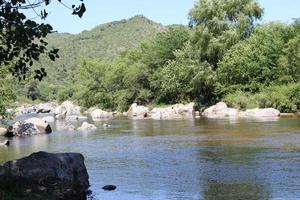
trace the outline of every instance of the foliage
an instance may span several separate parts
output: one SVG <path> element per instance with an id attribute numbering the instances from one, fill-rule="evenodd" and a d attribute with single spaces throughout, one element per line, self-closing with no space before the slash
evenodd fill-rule
<path id="1" fill-rule="evenodd" d="M 0 66 L 0 116 L 7 116 L 8 113 L 6 111 L 7 105 L 13 102 L 16 98 L 16 94 L 14 90 L 14 86 L 13 81 L 14 83 L 13 77 L 11 76 L 7 67 L 2 66 L 1 68 Z"/>
<path id="2" fill-rule="evenodd" d="M 242 40 L 250 36 L 254 28 L 255 22 L 262 17 L 263 10 L 255 0 L 199 0 L 189 14 L 190 21 L 190 25 L 194 27 L 194 33 L 192 37 L 192 43 L 196 51 L 195 52 L 198 58 L 202 62 L 206 62 L 212 65 L 213 70 L 217 67 L 217 63 L 221 60 L 225 52 L 232 46 Z"/>
<path id="3" fill-rule="evenodd" d="M 217 72 L 219 81 L 222 87 L 220 90 L 225 93 L 236 90 L 240 90 L 254 92 L 258 91 L 265 86 L 269 86 L 273 83 L 283 83 L 290 82 L 292 78 L 287 65 L 279 65 L 279 59 L 283 52 L 286 44 L 291 37 L 291 27 L 284 24 L 273 23 L 263 26 L 257 27 L 253 35 L 248 39 L 239 43 L 231 48 L 226 54 L 220 63 Z"/>
<path id="4" fill-rule="evenodd" d="M 264 89 L 260 92 L 255 94 L 252 94 L 248 92 L 237 91 L 234 93 L 229 94 L 224 97 L 224 101 L 230 106 L 239 109 L 244 110 L 246 109 L 259 107 L 262 108 L 269 108 L 269 107 L 277 109 L 283 112 L 296 112 L 300 107 L 300 84 L 299 83 L 295 84 L 292 84 L 268 87 Z"/>
<path id="5" fill-rule="evenodd" d="M 6 1 L 0 1 L 0 28 L 1 32 L 0 41 L 0 66 L 6 65 L 10 65 L 10 70 L 12 74 L 20 79 L 25 79 L 28 72 L 32 67 L 34 60 L 39 60 L 40 55 L 46 53 L 53 62 L 58 57 L 58 49 L 55 48 L 50 50 L 47 49 L 48 43 L 44 40 L 47 35 L 52 32 L 53 29 L 51 25 L 42 23 L 40 24 L 31 19 L 27 19 L 26 15 L 24 14 L 24 10 L 32 9 L 32 12 L 36 12 L 36 8 L 41 8 L 40 14 L 36 14 L 42 19 L 45 19 L 48 15 L 47 11 L 41 7 L 50 5 L 50 0 L 44 1 L 40 0 L 30 3 L 24 0 L 11 0 Z M 72 5 L 74 15 L 81 17 L 85 11 L 85 6 L 83 2 L 78 6 Z M 40 80 L 47 75 L 44 68 L 34 69 L 36 79 Z M 61 0 L 57 1 L 61 3 Z"/>

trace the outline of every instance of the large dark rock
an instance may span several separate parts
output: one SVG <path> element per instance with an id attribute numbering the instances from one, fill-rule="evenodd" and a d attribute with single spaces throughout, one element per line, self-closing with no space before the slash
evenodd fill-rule
<path id="1" fill-rule="evenodd" d="M 75 153 L 58 153 L 56 154 L 44 152 L 37 152 L 39 153 L 34 153 L 27 157 L 14 161 L 10 161 L 0 166 L 0 193 L 14 194 L 29 197 L 34 197 L 40 199 L 70 199 L 78 200 L 85 199 L 88 193 L 89 183 L 89 177 L 84 162 L 84 158 L 81 154 Z"/>

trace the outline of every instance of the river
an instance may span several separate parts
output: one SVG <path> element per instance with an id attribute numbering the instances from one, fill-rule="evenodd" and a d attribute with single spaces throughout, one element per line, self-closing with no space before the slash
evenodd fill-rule
<path id="1" fill-rule="evenodd" d="M 18 138 L 13 138 L 9 147 L 0 147 L 0 163 L 25 156 L 37 151 L 60 152 L 81 152 L 85 157 L 85 161 L 90 177 L 91 188 L 93 192 L 92 199 L 99 200 L 212 200 L 231 200 L 300 199 L 300 118 L 283 118 L 276 120 L 235 120 L 225 119 L 221 120 L 203 119 L 156 121 L 157 120 L 133 120 L 125 118 L 116 118 L 105 122 L 95 122 L 99 129 L 94 133 L 83 133 L 75 131 L 61 131 L 55 130 L 56 124 L 51 124 L 54 130 L 52 134 Z M 101 187 L 108 184 L 115 184 L 118 188 L 112 192 L 103 191 Z M 102 123 L 108 123 L 112 127 L 104 128 Z"/>

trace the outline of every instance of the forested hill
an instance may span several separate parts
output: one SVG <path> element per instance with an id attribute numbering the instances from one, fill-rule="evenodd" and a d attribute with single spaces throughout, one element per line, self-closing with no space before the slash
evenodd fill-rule
<path id="1" fill-rule="evenodd" d="M 141 42 L 149 40 L 155 37 L 157 33 L 168 28 L 141 15 L 136 16 L 126 20 L 117 21 L 97 26 L 91 30 L 82 32 L 78 34 L 58 33 L 50 34 L 47 39 L 50 47 L 58 48 L 59 52 L 60 58 L 53 62 L 49 59 L 43 58 L 40 59 L 39 63 L 35 63 L 37 67 L 43 67 L 47 70 L 48 75 L 42 83 L 37 86 L 46 92 L 51 92 L 55 93 L 57 88 L 71 83 L 75 75 L 78 64 L 84 59 L 107 60 L 112 60 L 114 59 L 127 50 L 139 46 Z M 26 95 L 28 88 L 36 85 L 36 81 L 30 81 L 21 92 Z"/>

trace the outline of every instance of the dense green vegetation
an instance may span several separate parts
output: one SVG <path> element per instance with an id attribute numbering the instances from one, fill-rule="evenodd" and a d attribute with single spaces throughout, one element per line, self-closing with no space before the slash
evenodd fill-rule
<path id="1" fill-rule="evenodd" d="M 48 43 L 61 49 L 61 58 L 54 64 L 42 59 L 41 63 L 46 66 L 49 76 L 46 80 L 38 84 L 32 80 L 19 91 L 31 98 L 38 98 L 42 100 L 60 100 L 72 99 L 85 107 L 97 106 L 105 109 L 116 110 L 127 110 L 130 104 L 134 102 L 141 104 L 168 104 L 189 102 L 194 101 L 201 108 L 223 100 L 231 106 L 242 109 L 257 107 L 274 107 L 283 112 L 294 112 L 300 109 L 300 21 L 296 20 L 291 24 L 287 24 L 276 22 L 265 24 L 258 24 L 264 11 L 255 0 L 200 0 L 189 13 L 190 27 L 180 26 L 164 27 L 140 16 L 130 19 L 103 25 L 77 35 L 61 34 L 54 34 L 48 38 Z"/>

